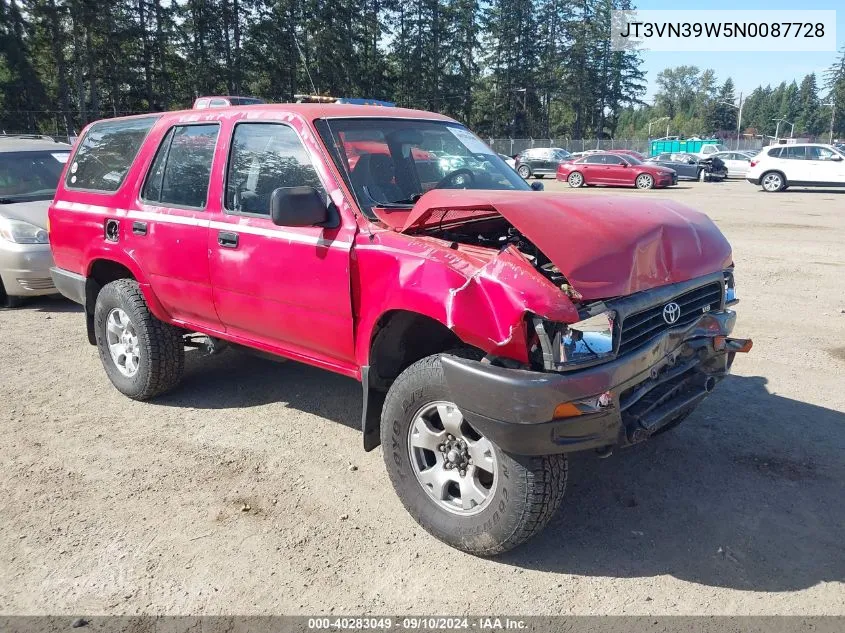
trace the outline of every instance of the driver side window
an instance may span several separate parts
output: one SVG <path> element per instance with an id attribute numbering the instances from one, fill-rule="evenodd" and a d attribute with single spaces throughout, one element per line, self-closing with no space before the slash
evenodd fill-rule
<path id="1" fill-rule="evenodd" d="M 324 193 L 317 173 L 305 148 L 295 131 L 287 125 L 272 123 L 241 123 L 235 126 L 230 152 L 226 178 L 225 207 L 228 212 L 269 216 L 270 200 L 273 190 L 284 187 L 310 186 Z"/>

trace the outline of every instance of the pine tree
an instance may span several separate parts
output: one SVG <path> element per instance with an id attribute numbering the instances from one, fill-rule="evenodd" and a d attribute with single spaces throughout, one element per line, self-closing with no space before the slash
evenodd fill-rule
<path id="1" fill-rule="evenodd" d="M 801 134 L 806 134 L 814 136 L 820 133 L 823 128 L 821 109 L 817 88 L 815 74 L 812 73 L 805 76 L 800 85 L 798 98 L 800 111 L 796 125 L 796 130 L 800 130 Z"/>

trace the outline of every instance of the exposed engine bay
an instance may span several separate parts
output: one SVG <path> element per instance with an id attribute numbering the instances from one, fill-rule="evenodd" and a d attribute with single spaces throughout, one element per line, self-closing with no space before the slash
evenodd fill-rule
<path id="1" fill-rule="evenodd" d="M 502 219 L 466 223 L 450 228 L 436 229 L 428 232 L 429 235 L 456 243 L 473 245 L 500 250 L 510 246 L 516 247 L 538 271 L 573 300 L 580 300 L 580 296 L 569 284 L 566 278 L 554 263 L 517 229 Z"/>

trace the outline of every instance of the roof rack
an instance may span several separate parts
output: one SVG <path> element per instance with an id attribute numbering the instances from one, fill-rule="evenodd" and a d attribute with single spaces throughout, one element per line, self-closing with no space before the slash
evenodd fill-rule
<path id="1" fill-rule="evenodd" d="M 294 94 L 295 103 L 331 103 L 357 105 L 368 105 L 384 107 L 394 107 L 397 105 L 393 102 L 372 99 L 362 98 L 336 97 L 319 95 Z"/>

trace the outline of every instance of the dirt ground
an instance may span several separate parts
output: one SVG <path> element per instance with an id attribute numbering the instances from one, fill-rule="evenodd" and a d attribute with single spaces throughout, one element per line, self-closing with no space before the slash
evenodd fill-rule
<path id="1" fill-rule="evenodd" d="M 755 339 L 753 352 L 736 360 L 733 375 L 677 431 L 602 461 L 587 453 L 572 458 L 570 485 L 562 510 L 539 538 L 497 560 L 476 559 L 443 545 L 414 524 L 392 491 L 378 450 L 367 454 L 361 450 L 359 383 L 302 365 L 270 362 L 232 351 L 212 358 L 190 352 L 183 387 L 156 402 L 142 404 L 125 399 L 109 384 L 94 348 L 88 345 L 81 311 L 63 300 L 46 298 L 0 317 L 0 614 L 363 614 L 845 614 L 845 229 L 845 192 L 793 190 L 769 195 L 742 181 L 718 184 L 684 183 L 670 191 L 615 191 L 613 195 L 676 199 L 710 214 L 734 245 L 739 297 L 737 335 Z M 572 191 L 546 179 L 547 188 L 586 196 L 605 193 L 595 189 Z"/>

